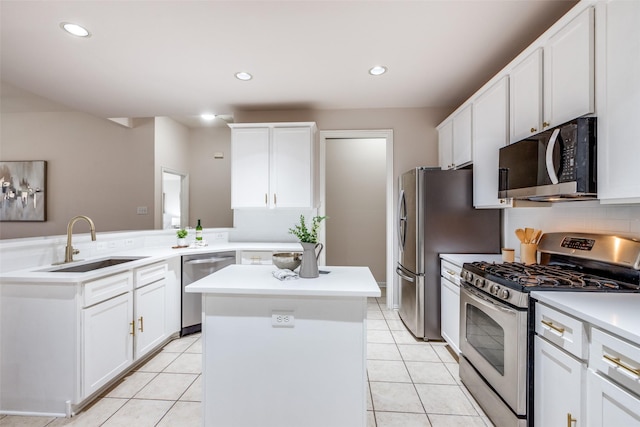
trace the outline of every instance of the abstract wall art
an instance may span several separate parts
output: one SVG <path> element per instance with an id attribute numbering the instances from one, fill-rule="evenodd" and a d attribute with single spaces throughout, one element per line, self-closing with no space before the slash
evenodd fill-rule
<path id="1" fill-rule="evenodd" d="M 0 184 L 1 188 L 0 199 L 0 221 L 46 221 L 46 174 L 47 161 L 0 161 Z"/>

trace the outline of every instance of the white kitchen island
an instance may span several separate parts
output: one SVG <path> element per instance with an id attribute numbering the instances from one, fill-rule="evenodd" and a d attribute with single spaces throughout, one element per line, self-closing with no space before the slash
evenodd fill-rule
<path id="1" fill-rule="evenodd" d="M 320 427 L 366 427 L 366 327 L 367 297 L 380 297 L 380 290 L 369 269 L 365 267 L 321 267 L 329 274 L 321 274 L 319 278 L 281 281 L 272 276 L 275 266 L 232 265 L 186 287 L 187 292 L 203 293 L 203 405 L 205 426 Z"/>

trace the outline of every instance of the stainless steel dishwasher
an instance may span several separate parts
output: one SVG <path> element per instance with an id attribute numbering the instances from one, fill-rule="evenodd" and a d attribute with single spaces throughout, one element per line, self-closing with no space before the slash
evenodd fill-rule
<path id="1" fill-rule="evenodd" d="M 184 292 L 186 286 L 213 273 L 229 265 L 236 263 L 236 256 L 235 251 L 226 252 L 186 255 L 182 257 L 182 284 L 181 307 L 181 336 L 190 334 L 201 331 L 202 307 L 202 299 L 201 294 Z"/>

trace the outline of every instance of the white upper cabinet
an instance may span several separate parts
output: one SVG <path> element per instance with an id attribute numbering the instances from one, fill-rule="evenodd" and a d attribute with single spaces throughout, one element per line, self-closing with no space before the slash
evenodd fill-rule
<path id="1" fill-rule="evenodd" d="M 316 145 L 316 123 L 266 123 L 264 124 L 230 124 L 232 131 L 231 162 L 232 208 L 313 208 L 316 204 L 315 177 Z"/>
<path id="2" fill-rule="evenodd" d="M 469 104 L 453 117 L 453 162 L 456 168 L 470 164 L 472 161 L 472 104 Z"/>
<path id="3" fill-rule="evenodd" d="M 313 207 L 312 187 L 313 181 L 312 173 L 313 147 L 313 135 L 311 127 L 294 127 L 292 128 L 273 128 L 272 137 L 271 188 L 273 207 L 288 208 Z"/>
<path id="4" fill-rule="evenodd" d="M 508 144 L 509 114 L 509 83 L 508 76 L 504 76 L 479 96 L 473 103 L 473 139 L 474 143 L 473 156 L 473 199 L 475 208 L 486 208 L 507 207 L 511 206 L 510 199 L 498 199 L 498 160 L 499 149 Z"/>
<path id="5" fill-rule="evenodd" d="M 540 47 L 532 53 L 516 66 L 515 66 L 510 74 L 511 89 L 510 91 L 511 111 L 511 141 L 514 142 L 542 130 L 542 70 L 543 52 Z"/>
<path id="6" fill-rule="evenodd" d="M 439 164 L 442 169 L 456 169 L 467 165 L 472 162 L 472 104 L 470 103 L 453 115 L 452 119 L 445 122 L 438 127 L 439 137 Z"/>
<path id="7" fill-rule="evenodd" d="M 594 60 L 594 9 L 589 7 L 551 37 L 544 47 L 544 115 L 543 126 L 545 122 L 552 126 L 558 125 L 595 111 L 594 95 L 595 91 L 594 76 L 595 65 Z"/>
<path id="8" fill-rule="evenodd" d="M 439 162 L 440 168 L 444 170 L 454 168 L 453 159 L 453 121 L 450 120 L 445 122 L 438 127 L 439 158 Z"/>
<path id="9" fill-rule="evenodd" d="M 598 63 L 597 67 L 598 85 L 598 197 L 602 203 L 640 203 L 640 144 L 637 127 L 640 114 L 640 2 L 636 1 L 614 0 L 598 4 Z"/>
<path id="10" fill-rule="evenodd" d="M 231 161 L 232 165 L 231 172 L 231 208 L 254 207 L 264 207 L 268 205 L 270 158 L 270 129 L 266 127 L 258 127 L 254 128 L 232 128 Z"/>
<path id="11" fill-rule="evenodd" d="M 595 91 L 594 78 L 594 8 L 589 7 L 547 39 L 543 46 L 536 49 L 510 70 L 511 132 L 510 142 L 515 142 L 544 130 L 549 127 L 558 125 L 595 111 L 594 95 Z"/>

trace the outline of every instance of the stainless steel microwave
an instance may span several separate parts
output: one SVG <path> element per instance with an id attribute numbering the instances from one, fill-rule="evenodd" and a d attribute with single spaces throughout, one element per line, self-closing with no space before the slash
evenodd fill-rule
<path id="1" fill-rule="evenodd" d="M 596 179 L 596 117 L 580 118 L 532 136 L 521 141 L 505 146 L 499 150 L 499 198 L 527 199 L 537 201 L 560 201 L 593 199 L 597 198 Z"/>

